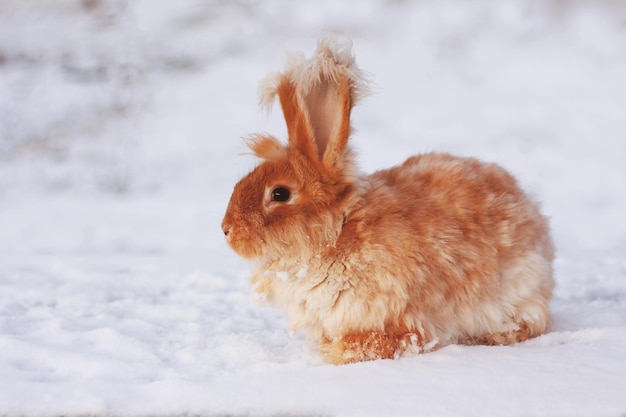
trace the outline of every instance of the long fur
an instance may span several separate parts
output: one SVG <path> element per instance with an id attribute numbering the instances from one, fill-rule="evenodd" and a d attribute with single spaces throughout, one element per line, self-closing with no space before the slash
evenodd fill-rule
<path id="1" fill-rule="evenodd" d="M 270 73 L 261 83 L 259 89 L 259 102 L 262 108 L 269 110 L 278 92 L 278 88 L 282 79 L 286 77 L 292 79 L 297 86 L 299 95 L 305 95 L 323 77 L 329 78 L 336 83 L 341 81 L 343 77 L 347 77 L 352 96 L 353 104 L 356 104 L 370 93 L 371 83 L 360 68 L 356 66 L 355 58 L 351 51 L 352 43 L 348 41 L 341 42 L 330 37 L 321 39 L 313 56 L 308 61 L 302 53 L 290 53 L 287 57 L 284 73 Z"/>
<path id="2" fill-rule="evenodd" d="M 553 249 L 546 220 L 541 214 L 536 203 L 524 194 L 513 177 L 497 165 L 436 153 L 413 156 L 397 167 L 359 176 L 348 143 L 350 110 L 361 95 L 361 79 L 349 46 L 325 39 L 311 58 L 294 57 L 283 74 L 274 75 L 265 90 L 266 98 L 278 94 L 288 127 L 289 141 L 285 146 L 272 137 L 258 136 L 250 142 L 254 153 L 266 160 L 236 185 L 222 225 L 229 244 L 237 253 L 258 263 L 252 277 L 252 288 L 258 297 L 286 310 L 293 330 L 304 329 L 329 362 L 339 364 L 383 358 L 393 358 L 408 352 L 425 352 L 451 343 L 510 344 L 545 333 L 550 323 L 549 302 L 553 286 L 552 269 Z M 291 190 L 291 198 L 285 202 L 273 201 L 272 192 L 277 186 Z M 316 103 L 324 108 L 311 111 Z"/>

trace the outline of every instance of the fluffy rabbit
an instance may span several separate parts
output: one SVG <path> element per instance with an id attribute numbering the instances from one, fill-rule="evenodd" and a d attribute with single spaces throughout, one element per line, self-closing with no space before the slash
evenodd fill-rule
<path id="1" fill-rule="evenodd" d="M 351 46 L 325 38 L 309 60 L 298 54 L 290 57 L 285 73 L 271 75 L 261 87 L 262 103 L 269 106 L 277 95 L 288 127 L 288 142 L 285 146 L 271 135 L 257 134 L 247 141 L 253 153 L 264 161 L 235 186 L 222 226 L 227 242 L 239 255 L 258 262 L 251 281 L 257 297 L 285 309 L 293 330 L 304 329 L 330 363 L 339 364 L 399 356 L 405 353 L 424 352 L 453 343 L 499 345 L 523 341 L 546 332 L 550 321 L 548 306 L 553 287 L 552 269 L 553 249 L 547 223 L 536 204 L 519 188 L 514 178 L 499 166 L 437 152 L 413 156 L 400 165 L 365 176 L 356 170 L 348 140 L 351 132 L 350 115 L 352 107 L 364 94 L 366 84 L 350 50 Z"/>

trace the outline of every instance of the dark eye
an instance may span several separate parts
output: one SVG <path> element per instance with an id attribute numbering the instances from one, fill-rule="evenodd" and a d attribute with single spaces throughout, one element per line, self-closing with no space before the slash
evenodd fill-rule
<path id="1" fill-rule="evenodd" d="M 271 197 L 272 201 L 280 202 L 284 202 L 288 201 L 291 195 L 291 193 L 287 188 L 279 186 L 279 187 L 274 188 L 271 193 Z"/>

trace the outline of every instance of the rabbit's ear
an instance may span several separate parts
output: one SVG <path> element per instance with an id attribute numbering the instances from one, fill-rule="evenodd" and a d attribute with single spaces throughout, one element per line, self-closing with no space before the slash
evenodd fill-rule
<path id="1" fill-rule="evenodd" d="M 341 170 L 345 157 L 350 131 L 350 112 L 357 100 L 364 94 L 366 83 L 355 63 L 354 58 L 351 53 L 351 44 L 341 44 L 330 39 L 324 39 L 318 43 L 318 48 L 312 57 L 306 61 L 301 55 L 292 55 L 286 73 L 275 75 L 265 83 L 263 101 L 271 103 L 273 96 L 278 94 L 287 125 L 290 145 L 296 148 L 311 159 L 318 161 L 328 168 Z"/>
<path id="2" fill-rule="evenodd" d="M 319 158 L 325 166 L 331 167 L 335 166 L 337 161 L 342 157 L 350 135 L 350 115 L 353 104 L 351 95 L 350 80 L 343 74 L 327 74 L 321 73 L 320 78 L 313 83 L 307 91 L 302 93 L 304 110 L 308 117 Z"/>
<path id="3" fill-rule="evenodd" d="M 276 93 L 279 97 L 280 103 L 287 126 L 289 143 L 293 148 L 297 149 L 310 159 L 315 160 L 319 160 L 319 153 L 315 139 L 315 134 L 310 121 L 306 106 L 298 92 L 295 84 L 290 73 L 285 73 L 281 78 L 277 88 Z"/>

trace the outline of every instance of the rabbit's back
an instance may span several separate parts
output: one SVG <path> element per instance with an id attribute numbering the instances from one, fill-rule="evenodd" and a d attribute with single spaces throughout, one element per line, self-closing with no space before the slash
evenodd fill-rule
<path id="1" fill-rule="evenodd" d="M 442 243 L 442 248 L 461 256 L 465 251 L 469 257 L 473 251 L 481 257 L 489 255 L 500 262 L 514 258 L 530 250 L 536 250 L 552 261 L 553 251 L 546 219 L 541 215 L 537 203 L 521 190 L 513 176 L 496 164 L 482 162 L 474 158 L 465 158 L 439 153 L 429 153 L 411 157 L 401 165 L 385 170 L 378 171 L 368 177 L 370 187 L 366 195 L 365 211 L 371 211 L 370 215 L 378 216 L 383 228 L 385 222 L 398 222 L 412 237 L 428 239 L 431 243 Z M 422 241 L 421 249 L 431 246 Z"/>

